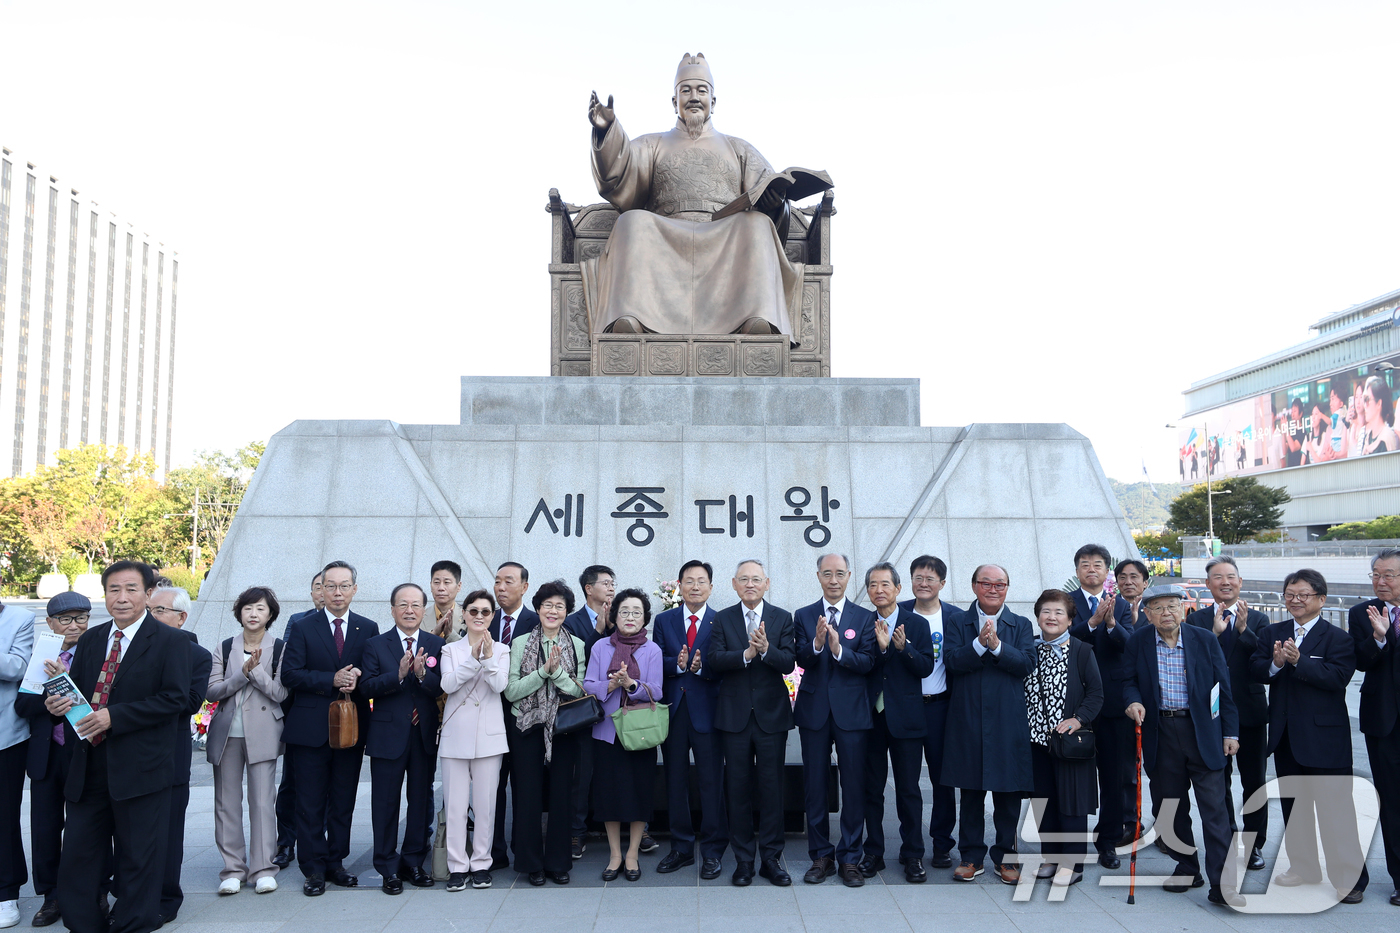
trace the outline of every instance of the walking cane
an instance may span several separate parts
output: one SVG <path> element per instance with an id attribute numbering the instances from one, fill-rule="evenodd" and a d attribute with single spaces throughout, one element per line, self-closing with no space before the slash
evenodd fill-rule
<path id="1" fill-rule="evenodd" d="M 1138 844 L 1142 831 L 1141 821 L 1142 812 L 1142 725 L 1140 721 L 1135 723 L 1136 743 L 1136 786 L 1135 829 L 1130 858 L 1130 883 L 1127 901 L 1129 905 L 1135 904 L 1135 881 Z"/>

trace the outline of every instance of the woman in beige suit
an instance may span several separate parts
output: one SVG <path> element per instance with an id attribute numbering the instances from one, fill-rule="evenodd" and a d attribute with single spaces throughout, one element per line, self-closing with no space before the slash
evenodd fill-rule
<path id="1" fill-rule="evenodd" d="M 469 879 L 474 888 L 489 888 L 497 787 L 502 758 L 508 750 L 501 694 L 509 679 L 510 653 L 494 643 L 489 633 L 492 601 L 486 591 L 474 591 L 462 601 L 467 629 L 466 637 L 447 645 L 441 652 L 443 692 L 447 695 L 439 749 L 446 814 L 446 842 L 449 876 L 447 891 L 463 891 Z M 466 850 L 468 806 L 474 814 L 474 833 L 470 862 Z"/>
<path id="2" fill-rule="evenodd" d="M 288 694 L 280 680 L 281 640 L 267 637 L 267 630 L 279 613 L 279 604 L 271 588 L 255 586 L 243 591 L 232 608 L 243 632 L 224 641 L 215 652 L 206 699 L 219 705 L 207 732 L 207 759 L 213 766 L 215 785 L 215 840 L 225 862 L 218 891 L 220 895 L 237 894 L 244 882 L 253 882 L 259 895 L 277 890 L 277 866 L 271 862 L 276 850 L 275 781 L 276 760 L 281 751 L 282 702 Z M 244 770 L 247 774 L 251 843 L 245 858 L 242 800 Z"/>

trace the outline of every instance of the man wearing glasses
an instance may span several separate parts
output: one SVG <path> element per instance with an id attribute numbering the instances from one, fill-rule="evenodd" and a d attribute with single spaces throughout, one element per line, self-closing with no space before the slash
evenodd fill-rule
<path id="1" fill-rule="evenodd" d="M 982 873 L 988 849 L 985 842 L 985 795 L 992 792 L 995 841 L 990 850 L 995 871 L 1002 883 L 1015 884 L 1021 879 L 1018 868 L 1005 857 L 1015 851 L 1021 798 L 1034 790 L 1024 680 L 1035 664 L 1031 621 L 1005 608 L 1009 582 L 1007 570 L 989 563 L 975 569 L 971 579 L 976 600 L 962 616 L 945 625 L 946 660 L 951 696 L 941 783 L 961 789 L 958 843 L 960 862 L 952 878 L 969 883 Z"/>
<path id="2" fill-rule="evenodd" d="M 1321 830 L 1329 880 L 1343 904 L 1360 904 L 1369 880 L 1359 839 L 1352 795 L 1352 756 L 1350 723 L 1345 692 L 1357 665 L 1353 638 L 1321 617 L 1328 584 L 1316 570 L 1304 569 L 1288 575 L 1284 582 L 1285 606 L 1292 620 L 1268 625 L 1262 632 L 1250 666 L 1254 681 L 1270 684 L 1269 753 L 1274 755 L 1276 775 L 1280 777 L 1286 846 L 1291 862 L 1289 870 L 1272 880 L 1285 887 L 1323 883 L 1315 841 L 1316 827 Z"/>
<path id="3" fill-rule="evenodd" d="M 1365 737 L 1375 788 L 1379 796 L 1379 817 L 1388 872 L 1396 889 L 1390 897 L 1390 904 L 1400 907 L 1400 728 L 1396 727 L 1400 719 L 1400 632 L 1400 549 L 1384 549 L 1373 558 L 1370 577 L 1375 598 L 1352 607 L 1349 614 L 1349 630 L 1354 642 L 1358 669 L 1365 672 L 1360 711 L 1360 729 Z"/>

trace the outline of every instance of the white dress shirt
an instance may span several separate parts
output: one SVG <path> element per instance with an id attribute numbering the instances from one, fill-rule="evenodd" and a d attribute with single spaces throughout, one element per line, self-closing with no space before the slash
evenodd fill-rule
<path id="1" fill-rule="evenodd" d="M 697 638 L 698 639 L 699 626 L 703 621 L 708 611 L 708 604 L 703 604 L 697 611 L 692 612 L 686 604 L 682 603 L 680 607 L 682 611 L 682 625 L 683 631 L 688 631 L 691 616 L 696 616 Z M 689 662 L 684 668 L 677 663 L 677 671 L 682 674 L 689 670 Z M 760 606 L 759 618 L 761 619 L 761 608 Z"/>
<path id="2" fill-rule="evenodd" d="M 335 635 L 335 622 L 338 618 L 341 623 L 341 633 L 343 637 L 348 635 L 348 616 L 349 612 L 348 607 L 344 616 L 335 616 L 328 607 L 323 610 L 333 639 Z"/>
<path id="3" fill-rule="evenodd" d="M 926 695 L 933 695 L 942 693 L 947 690 L 947 677 L 942 650 L 940 649 L 932 671 L 929 675 L 922 679 L 922 692 Z M 931 615 L 919 614 L 928 621 L 931 633 L 943 634 L 943 610 L 940 602 L 939 608 Z"/>
<path id="4" fill-rule="evenodd" d="M 822 616 L 827 619 L 830 626 L 839 632 L 841 621 L 848 601 L 844 596 L 839 604 L 832 604 L 823 597 L 822 604 Z M 842 650 L 838 637 L 838 644 L 833 653 L 833 659 L 839 662 L 842 655 Z M 827 643 L 824 639 L 822 644 L 815 648 L 815 653 L 820 654 L 826 649 Z M 829 612 L 834 608 L 838 614 L 832 619 Z"/>
<path id="5" fill-rule="evenodd" d="M 761 622 L 764 609 L 764 601 L 760 600 L 759 604 L 752 611 L 741 603 L 741 609 L 745 623 L 747 635 L 751 636 Z M 745 667 L 750 664 L 751 659 L 743 657 Z M 766 657 L 766 653 L 758 657 Z"/>
<path id="6" fill-rule="evenodd" d="M 1295 620 L 1290 619 L 1290 622 L 1293 627 L 1292 634 L 1295 641 L 1295 645 L 1300 647 L 1302 643 L 1310 632 L 1312 627 L 1320 617 L 1320 615 L 1313 617 L 1305 622 L 1300 623 Z M 1270 668 L 1270 675 L 1273 676 L 1278 674 L 1283 668 L 1271 663 Z M 1300 627 L 1304 633 L 1300 636 L 1296 633 Z"/>
<path id="7" fill-rule="evenodd" d="M 119 651 L 119 662 L 123 659 L 131 643 L 148 617 L 148 615 L 144 615 L 123 629 L 119 630 L 114 622 L 109 632 L 106 643 L 106 651 L 103 656 L 104 663 L 111 652 L 116 633 L 121 630 L 122 636 Z"/>

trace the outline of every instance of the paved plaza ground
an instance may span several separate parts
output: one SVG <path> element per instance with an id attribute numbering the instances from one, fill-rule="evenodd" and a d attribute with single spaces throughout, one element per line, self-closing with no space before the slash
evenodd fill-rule
<path id="1" fill-rule="evenodd" d="M 1393 888 L 1385 868 L 1379 832 L 1372 842 L 1368 864 L 1373 882 L 1361 906 L 1337 905 L 1317 913 L 1246 913 L 1207 904 L 1205 887 L 1175 895 L 1139 882 L 1135 905 L 1127 905 L 1127 888 L 1112 883 L 1129 875 L 1126 854 L 1122 871 L 1108 873 L 1093 864 L 1062 901 L 1050 901 L 1050 882 L 1038 882 L 1028 891 L 1001 884 L 989 871 L 972 883 L 953 883 L 950 870 L 930 870 L 927 884 L 909 886 L 894 858 L 899 840 L 891 793 L 887 794 L 886 830 L 890 867 L 859 889 L 847 889 L 835 877 L 816 887 L 802 884 L 801 875 L 809 866 L 804 835 L 788 835 L 784 862 L 795 879 L 792 888 L 776 888 L 760 877 L 747 890 L 731 887 L 732 857 L 726 854 L 724 874 L 716 881 L 700 881 L 697 866 L 660 876 L 653 869 L 669 848 L 663 836 L 659 852 L 642 857 L 642 880 L 605 883 L 599 877 L 608 857 L 605 839 L 590 838 L 585 856 L 575 863 L 570 885 L 533 888 L 512 870 L 495 872 L 493 888 L 447 894 L 440 882 L 433 890 L 408 888 L 397 898 L 382 894 L 371 857 L 369 768 L 365 767 L 357 801 L 349 869 L 360 876 L 360 889 L 330 888 L 321 898 L 305 898 L 295 865 L 279 874 L 280 890 L 260 897 L 247 888 L 234 897 L 215 896 L 222 861 L 213 842 L 213 785 L 210 765 L 196 752 L 187 827 L 183 883 L 186 899 L 172 933 L 587 933 L 591 930 L 715 931 L 742 924 L 749 933 L 918 933 L 955 930 L 1090 933 L 1136 933 L 1265 931 L 1269 933 L 1396 930 L 1400 911 L 1387 903 Z M 1266 855 L 1270 871 L 1248 874 L 1244 894 L 1262 894 L 1275 865 L 1283 821 L 1274 800 Z M 1150 845 L 1139 855 L 1139 879 L 1168 874 L 1173 863 Z M 1370 777 L 1362 737 L 1353 731 L 1357 775 Z M 20 904 L 24 927 L 41 903 L 26 886 Z M 1348 694 L 1354 722 L 1359 696 L 1359 675 Z"/>

